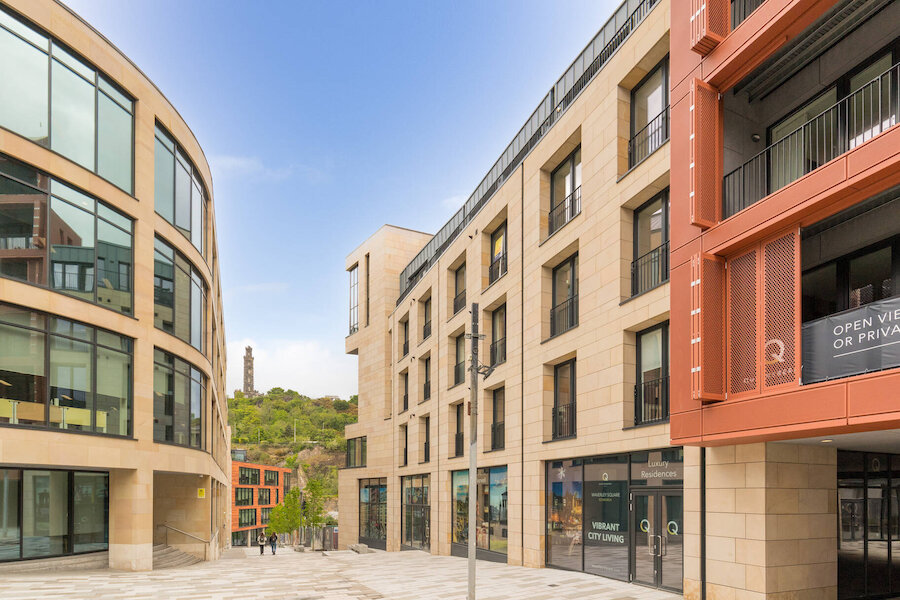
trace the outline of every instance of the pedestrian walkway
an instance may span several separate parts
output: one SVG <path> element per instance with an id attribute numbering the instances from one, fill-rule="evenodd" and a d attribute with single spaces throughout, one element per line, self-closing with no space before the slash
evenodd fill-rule
<path id="1" fill-rule="evenodd" d="M 274 557 L 268 552 L 262 557 L 255 548 L 246 550 L 244 556 L 231 552 L 231 558 L 161 571 L 136 573 L 102 570 L 0 576 L 0 598 L 22 600 L 194 600 L 212 599 L 233 600 L 465 600 L 467 585 L 467 560 L 454 557 L 441 557 L 419 552 L 355 554 L 351 552 L 298 553 L 282 548 Z M 586 574 L 550 569 L 530 569 L 478 561 L 478 600 L 677 600 L 679 596 Z"/>

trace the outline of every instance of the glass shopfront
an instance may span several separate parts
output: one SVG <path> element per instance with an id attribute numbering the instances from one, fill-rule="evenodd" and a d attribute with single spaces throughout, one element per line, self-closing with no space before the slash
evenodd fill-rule
<path id="1" fill-rule="evenodd" d="M 476 546 L 478 551 L 477 558 L 506 562 L 508 542 L 508 470 L 506 466 L 478 469 L 476 478 L 477 484 L 477 498 L 476 513 L 479 517 L 476 526 Z M 468 556 L 468 508 L 469 492 L 468 469 L 452 472 L 453 527 L 451 551 L 453 555 Z M 487 551 L 493 555 L 480 552 Z"/>
<path id="2" fill-rule="evenodd" d="M 386 550 L 387 500 L 387 487 L 386 478 L 376 478 L 374 479 L 360 479 L 359 484 L 359 542 L 374 548 Z"/>
<path id="3" fill-rule="evenodd" d="M 108 546 L 108 473 L 47 470 L 0 469 L 0 561 L 50 557 L 106 550 Z"/>
<path id="4" fill-rule="evenodd" d="M 401 545 L 407 549 L 429 550 L 430 546 L 430 508 L 429 499 L 430 475 L 421 475 L 402 477 L 402 508 L 401 531 Z"/>
<path id="5" fill-rule="evenodd" d="M 585 572 L 681 592 L 683 572 L 682 536 L 683 532 L 683 450 L 678 448 L 548 462 L 546 471 L 547 507 L 547 564 L 554 567 Z"/>

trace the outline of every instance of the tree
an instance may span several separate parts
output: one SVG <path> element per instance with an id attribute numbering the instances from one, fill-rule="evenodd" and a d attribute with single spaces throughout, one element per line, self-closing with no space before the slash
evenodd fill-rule
<path id="1" fill-rule="evenodd" d="M 288 533 L 292 534 L 303 526 L 303 512 L 301 506 L 300 489 L 294 488 L 289 491 L 284 497 L 283 502 L 272 509 L 269 522 L 267 529 L 267 534 L 276 533 Z"/>
<path id="2" fill-rule="evenodd" d="M 314 533 L 316 529 L 321 529 L 325 522 L 324 502 L 325 498 L 325 484 L 321 477 L 310 477 L 308 480 L 304 489 L 303 504 L 303 519 L 306 525 L 313 528 Z"/>

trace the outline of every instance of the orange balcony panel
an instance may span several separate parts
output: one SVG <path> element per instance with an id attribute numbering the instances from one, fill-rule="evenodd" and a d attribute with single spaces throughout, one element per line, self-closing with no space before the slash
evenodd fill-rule
<path id="1" fill-rule="evenodd" d="M 726 391 L 725 376 L 725 259 L 713 255 L 697 254 L 691 260 L 691 300 L 690 323 L 691 386 L 692 398 L 704 402 L 724 401 Z"/>
<path id="2" fill-rule="evenodd" d="M 730 0 L 691 0 L 690 30 L 691 34 L 691 49 L 702 55 L 706 55 L 711 51 L 728 35 L 730 28 Z"/>
<path id="3" fill-rule="evenodd" d="M 670 436 L 673 442 L 683 443 L 698 442 L 702 439 L 703 428 L 702 421 L 703 414 L 701 410 L 695 410 L 670 416 Z"/>
<path id="4" fill-rule="evenodd" d="M 900 370 L 894 369 L 875 376 L 870 376 L 856 380 L 851 379 L 847 381 L 848 393 L 848 416 L 855 417 L 885 413 L 890 413 L 900 411 Z M 885 418 L 890 418 L 885 414 Z"/>
<path id="5" fill-rule="evenodd" d="M 900 158 L 900 124 L 894 126 L 859 146 L 848 153 L 846 171 L 848 178 L 852 178 L 871 170 L 875 166 L 880 169 L 885 168 L 892 162 L 897 169 L 897 163 Z"/>
<path id="6" fill-rule="evenodd" d="M 690 179 L 690 190 L 691 224 L 705 228 L 711 227 L 721 220 L 722 171 L 720 149 L 722 145 L 722 102 L 717 89 L 698 79 L 694 79 L 691 88 L 691 100 L 690 161 L 689 165 Z"/>
<path id="7" fill-rule="evenodd" d="M 691 386 L 690 331 L 689 317 L 691 310 L 691 272 L 690 262 L 672 266 L 670 273 L 670 313 L 673 317 L 670 322 L 670 342 L 672 350 L 670 354 L 670 415 L 700 409 L 701 401 L 692 398 Z"/>

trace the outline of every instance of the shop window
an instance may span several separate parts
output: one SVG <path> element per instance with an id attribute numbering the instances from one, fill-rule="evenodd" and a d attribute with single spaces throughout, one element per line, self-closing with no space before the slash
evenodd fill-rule
<path id="1" fill-rule="evenodd" d="M 499 467 L 483 468 L 477 469 L 477 497 L 476 514 L 478 518 L 476 529 L 476 548 L 503 554 L 508 554 L 508 487 L 507 466 Z M 469 486 L 468 469 L 452 472 L 452 495 L 454 516 L 453 520 L 452 539 L 453 544 L 468 545 L 468 516 Z"/>

